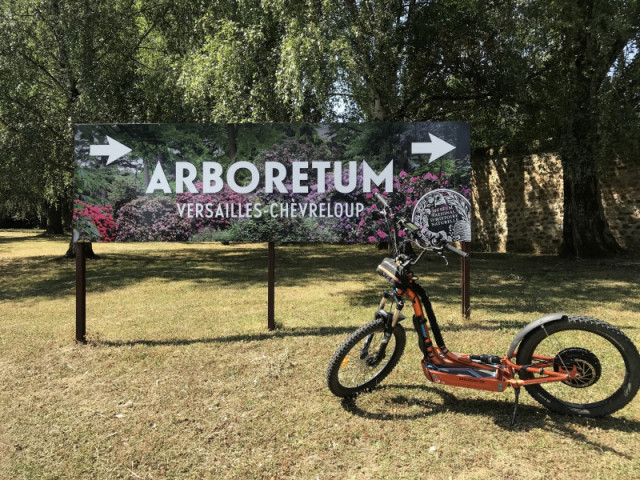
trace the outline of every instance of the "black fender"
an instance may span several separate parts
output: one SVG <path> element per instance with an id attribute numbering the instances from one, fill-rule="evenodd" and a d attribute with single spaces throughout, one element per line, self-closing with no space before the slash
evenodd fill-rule
<path id="1" fill-rule="evenodd" d="M 525 337 L 531 332 L 539 327 L 548 323 L 554 322 L 568 317 L 562 312 L 555 312 L 557 313 L 552 313 L 539 318 L 533 321 L 520 330 L 512 342 L 507 353 L 507 357 L 511 358 L 516 350 L 518 346 Z"/>

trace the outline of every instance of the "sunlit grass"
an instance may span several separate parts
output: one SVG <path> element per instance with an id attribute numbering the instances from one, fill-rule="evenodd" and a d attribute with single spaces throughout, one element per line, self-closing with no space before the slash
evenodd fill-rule
<path id="1" fill-rule="evenodd" d="M 276 246 L 276 332 L 267 332 L 267 245 L 155 244 L 95 244 L 100 260 L 88 262 L 87 328 L 89 343 L 85 346 L 74 344 L 75 294 L 75 262 L 62 259 L 69 239 L 47 239 L 31 232 L 0 231 L 0 478 L 22 479 L 45 478 L 278 478 L 431 478 L 436 479 L 637 478 L 639 473 L 640 413 L 637 400 L 610 418 L 591 420 L 553 415 L 523 393 L 519 424 L 509 426 L 513 391 L 500 394 L 429 385 L 421 372 L 416 337 L 408 314 L 406 353 L 382 387 L 349 403 L 330 395 L 323 379 L 330 356 L 349 333 L 371 319 L 385 284 L 374 272 L 385 253 L 372 246 L 282 245 Z M 518 330 L 536 317 L 555 311 L 587 314 L 620 326 L 635 343 L 640 345 L 640 258 L 630 257 L 592 262 L 567 262 L 553 257 L 477 254 L 472 257 L 472 320 L 460 319 L 459 263 L 452 257 L 448 269 L 438 257 L 425 260 L 416 270 L 432 297 L 449 347 L 457 351 L 503 355 Z"/>

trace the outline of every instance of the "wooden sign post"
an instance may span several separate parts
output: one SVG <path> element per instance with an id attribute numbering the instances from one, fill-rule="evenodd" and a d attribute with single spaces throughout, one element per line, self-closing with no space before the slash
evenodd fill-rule
<path id="1" fill-rule="evenodd" d="M 86 244 L 81 242 L 75 242 L 76 271 L 76 342 L 86 344 Z"/>
<path id="2" fill-rule="evenodd" d="M 275 243 L 270 241 L 268 244 L 268 311 L 268 330 L 275 330 L 275 309 L 274 305 L 275 297 Z"/>

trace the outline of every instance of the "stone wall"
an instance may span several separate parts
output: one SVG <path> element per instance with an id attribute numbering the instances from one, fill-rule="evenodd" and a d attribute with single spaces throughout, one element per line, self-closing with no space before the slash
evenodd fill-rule
<path id="1" fill-rule="evenodd" d="M 614 235 L 622 247 L 627 249 L 640 250 L 640 162 L 624 162 L 619 159 L 615 159 L 610 161 L 602 175 L 601 184 L 602 195 L 605 212 L 610 227 Z"/>
<path id="2" fill-rule="evenodd" d="M 472 161 L 472 245 L 474 250 L 500 252 L 557 253 L 562 240 L 563 198 L 562 167 L 559 158 L 553 155 L 533 155 L 535 156 L 506 158 L 494 157 Z M 640 248 L 640 169 L 637 164 L 631 165 L 616 159 L 604 167 L 601 176 L 601 185 L 605 212 L 613 234 L 624 248 Z"/>

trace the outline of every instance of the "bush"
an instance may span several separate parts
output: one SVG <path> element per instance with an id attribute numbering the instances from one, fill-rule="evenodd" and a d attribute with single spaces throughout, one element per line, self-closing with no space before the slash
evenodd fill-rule
<path id="1" fill-rule="evenodd" d="M 222 232 L 214 228 L 206 228 L 199 232 L 192 234 L 188 240 L 189 242 L 198 243 L 210 242 L 223 241 L 227 240 L 219 240 L 218 235 Z"/>
<path id="2" fill-rule="evenodd" d="M 220 204 L 240 204 L 251 201 L 251 197 L 233 191 L 226 183 L 220 192 L 213 194 L 203 193 L 183 193 L 177 195 L 177 204 L 200 204 L 205 205 L 210 204 L 216 207 Z M 200 217 L 188 219 L 191 224 L 191 236 L 205 230 L 223 230 L 229 227 L 230 221 L 227 217 L 218 217 L 214 216 L 210 218 Z M 203 191 L 202 181 L 196 181 L 195 186 L 199 192 Z"/>
<path id="3" fill-rule="evenodd" d="M 424 174 L 412 176 L 403 171 L 394 177 L 394 192 L 388 196 L 388 200 L 394 209 L 395 213 L 411 220 L 414 208 L 424 194 L 433 190 L 442 188 L 454 189 L 468 198 L 470 194 L 470 189 L 465 187 L 456 187 L 448 176 L 443 172 L 435 174 L 429 172 Z M 384 219 L 373 220 L 371 215 L 378 207 L 372 192 L 366 195 L 366 207 L 362 214 L 359 223 L 349 232 L 348 241 L 366 242 L 365 241 L 373 242 L 388 241 L 388 233 Z M 404 232 L 400 230 L 399 235 L 403 236 Z"/>
<path id="4" fill-rule="evenodd" d="M 79 200 L 75 200 L 74 205 L 73 218 L 74 228 L 87 240 L 109 242 L 116 240 L 116 224 L 113 218 L 111 205 L 107 205 L 101 206 L 88 204 Z"/>
<path id="5" fill-rule="evenodd" d="M 193 219 L 180 217 L 174 199 L 167 197 L 140 197 L 122 206 L 117 215 L 117 241 L 186 241 L 194 231 Z"/>
<path id="6" fill-rule="evenodd" d="M 277 218 L 266 217 L 260 219 L 253 219 L 241 228 L 251 237 L 258 235 L 260 239 L 251 241 L 264 241 L 277 238 L 287 242 L 303 241 L 322 242 L 356 241 L 352 231 L 352 227 L 357 218 L 307 218 L 303 219 Z M 274 202 L 309 204 L 330 203 L 352 204 L 357 202 L 364 203 L 364 197 L 360 192 L 342 193 L 335 191 L 335 180 L 332 171 L 327 172 L 324 192 L 318 192 L 317 187 L 318 182 L 316 171 L 310 169 L 306 183 L 309 187 L 308 193 L 291 193 L 291 183 L 284 186 L 290 191 L 286 193 L 273 192 L 268 194 L 262 187 L 256 191 L 253 201 L 268 205 Z M 275 146 L 272 150 L 267 150 L 259 153 L 258 162 L 261 172 L 266 161 L 278 161 L 286 166 L 288 173 L 287 178 L 291 179 L 293 162 L 305 162 L 309 164 L 315 161 L 330 161 L 336 158 L 323 144 L 310 144 L 297 140 L 292 140 Z M 342 184 L 349 183 L 349 170 L 344 168 L 342 174 Z M 362 167 L 361 164 L 356 174 L 358 183 L 362 183 Z M 249 233 L 249 225 L 258 229 L 258 234 Z M 241 226 L 233 226 L 234 231 L 238 232 Z"/>
<path id="7" fill-rule="evenodd" d="M 315 219 L 303 218 L 272 218 L 266 210 L 262 217 L 257 218 L 243 219 L 234 222 L 227 230 L 212 232 L 211 236 L 214 240 L 222 242 L 263 242 L 270 241 L 293 242 L 336 242 L 340 240 L 336 232 L 319 224 Z"/>

